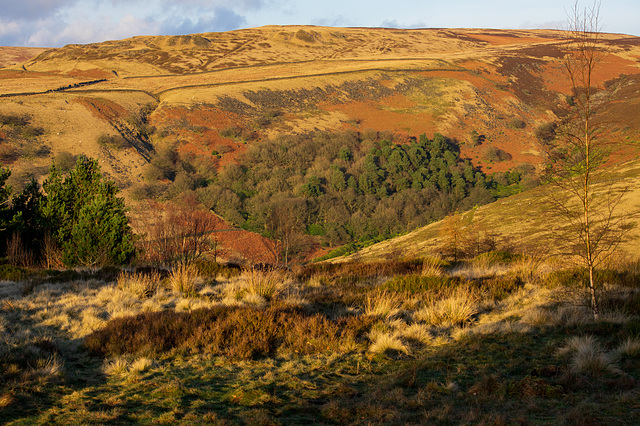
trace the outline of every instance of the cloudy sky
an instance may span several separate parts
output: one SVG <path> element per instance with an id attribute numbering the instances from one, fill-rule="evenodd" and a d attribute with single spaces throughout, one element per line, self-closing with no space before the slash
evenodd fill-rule
<path id="1" fill-rule="evenodd" d="M 0 46 L 23 46 L 56 47 L 71 43 L 87 43 L 126 38 L 137 35 L 168 35 L 223 31 L 267 25 L 303 24 L 308 25 L 419 28 L 442 27 L 507 28 L 562 28 L 567 19 L 566 11 L 572 8 L 573 0 L 324 0 L 5 0 L 0 0 Z M 629 34 L 640 36 L 640 0 L 602 0 L 600 15 L 604 31 Z M 593 0 L 580 0 L 582 5 L 591 5 Z"/>

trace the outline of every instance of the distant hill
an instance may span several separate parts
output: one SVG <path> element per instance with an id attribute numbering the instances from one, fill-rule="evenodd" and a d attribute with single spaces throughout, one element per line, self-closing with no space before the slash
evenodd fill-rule
<path id="1" fill-rule="evenodd" d="M 13 47 L 0 47 L 0 68 L 2 68 L 14 65 L 21 64 L 29 60 L 43 52 L 47 50 L 46 48 Z"/>

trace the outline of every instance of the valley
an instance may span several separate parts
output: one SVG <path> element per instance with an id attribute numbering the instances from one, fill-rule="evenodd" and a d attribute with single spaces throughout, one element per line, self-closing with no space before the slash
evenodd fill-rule
<path id="1" fill-rule="evenodd" d="M 310 424 L 637 424 L 640 420 L 640 258 L 640 37 L 598 33 L 598 63 L 585 90 L 567 76 L 568 33 L 550 30 L 332 28 L 308 26 L 269 26 L 228 32 L 134 38 L 51 49 L 0 47 L 0 235 L 2 242 L 0 278 L 0 423 L 7 424 Z M 567 148 L 586 97 L 594 123 L 595 167 L 583 165 L 593 154 Z M 591 278 L 583 254 L 585 228 L 595 236 L 596 265 Z M 591 225 L 580 222 L 585 199 L 595 201 Z M 591 172 L 587 197 L 572 185 Z M 597 282 L 597 305 L 588 293 L 590 278 Z"/>

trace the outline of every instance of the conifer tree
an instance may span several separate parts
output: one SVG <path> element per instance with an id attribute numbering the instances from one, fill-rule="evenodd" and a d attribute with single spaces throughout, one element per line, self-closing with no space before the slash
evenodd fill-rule
<path id="1" fill-rule="evenodd" d="M 49 230 L 62 252 L 62 259 L 65 266 L 85 265 L 89 266 L 111 264 L 122 264 L 128 262 L 134 255 L 134 237 L 126 216 L 126 210 L 123 199 L 117 197 L 118 189 L 115 184 L 102 176 L 97 160 L 80 156 L 74 169 L 65 178 L 53 165 L 49 176 L 43 186 L 47 196 L 42 208 Z"/>

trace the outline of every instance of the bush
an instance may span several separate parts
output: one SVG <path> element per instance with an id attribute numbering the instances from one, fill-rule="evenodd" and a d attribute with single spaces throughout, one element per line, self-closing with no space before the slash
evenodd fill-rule
<path id="1" fill-rule="evenodd" d="M 62 151 L 55 155 L 53 161 L 57 168 L 63 172 L 67 172 L 72 169 L 77 161 L 77 157 L 70 153 L 65 151 Z"/>
<path id="2" fill-rule="evenodd" d="M 522 119 L 513 117 L 515 118 L 510 119 L 508 123 L 509 127 L 513 128 L 514 129 L 522 129 L 526 127 L 526 124 Z"/>
<path id="3" fill-rule="evenodd" d="M 414 294 L 417 293 L 431 292 L 440 293 L 448 289 L 456 288 L 464 284 L 466 281 L 458 277 L 442 276 L 426 276 L 411 274 L 413 275 L 397 276 L 391 279 L 384 284 L 383 288 L 392 291 L 410 293 Z"/>
<path id="4" fill-rule="evenodd" d="M 117 197 L 118 189 L 112 181 L 105 180 L 101 174 L 97 161 L 80 155 L 74 169 L 70 171 L 68 177 L 63 177 L 54 165 L 52 166 L 50 175 L 43 186 L 47 196 L 41 208 L 42 215 L 56 242 L 62 250 L 62 259 L 66 267 L 85 264 L 89 266 L 126 263 L 134 256 L 133 232 L 129 225 L 123 200 Z"/>
<path id="5" fill-rule="evenodd" d="M 97 138 L 97 143 L 102 146 L 117 150 L 126 148 L 131 145 L 120 135 L 109 135 L 103 134 Z"/>
<path id="6" fill-rule="evenodd" d="M 126 354 L 159 354 L 175 349 L 187 351 L 204 351 L 215 356 L 224 356 L 234 359 L 254 359 L 273 355 L 279 350 L 302 354 L 316 353 L 328 350 L 340 351 L 345 342 L 351 343 L 367 333 L 374 321 L 368 317 L 345 317 L 332 321 L 321 315 L 308 315 L 297 310 L 273 307 L 265 310 L 246 307 L 238 308 L 215 307 L 210 309 L 199 309 L 190 313 L 167 311 L 140 314 L 136 316 L 119 318 L 109 321 L 106 327 L 91 334 L 85 340 L 85 346 L 95 354 L 114 356 Z"/>
<path id="7" fill-rule="evenodd" d="M 7 281 L 11 281 L 18 282 L 25 279 L 29 276 L 29 272 L 26 269 L 6 264 L 2 264 L 4 265 L 0 265 L 0 280 Z"/>
<path id="8" fill-rule="evenodd" d="M 546 144 L 554 140 L 556 135 L 557 124 L 552 122 L 544 123 L 538 126 L 535 131 L 535 135 L 538 140 L 542 143 Z"/>
<path id="9" fill-rule="evenodd" d="M 503 150 L 496 147 L 488 147 L 485 151 L 484 157 L 487 161 L 494 162 L 499 162 L 511 160 L 512 159 L 512 155 Z"/>

